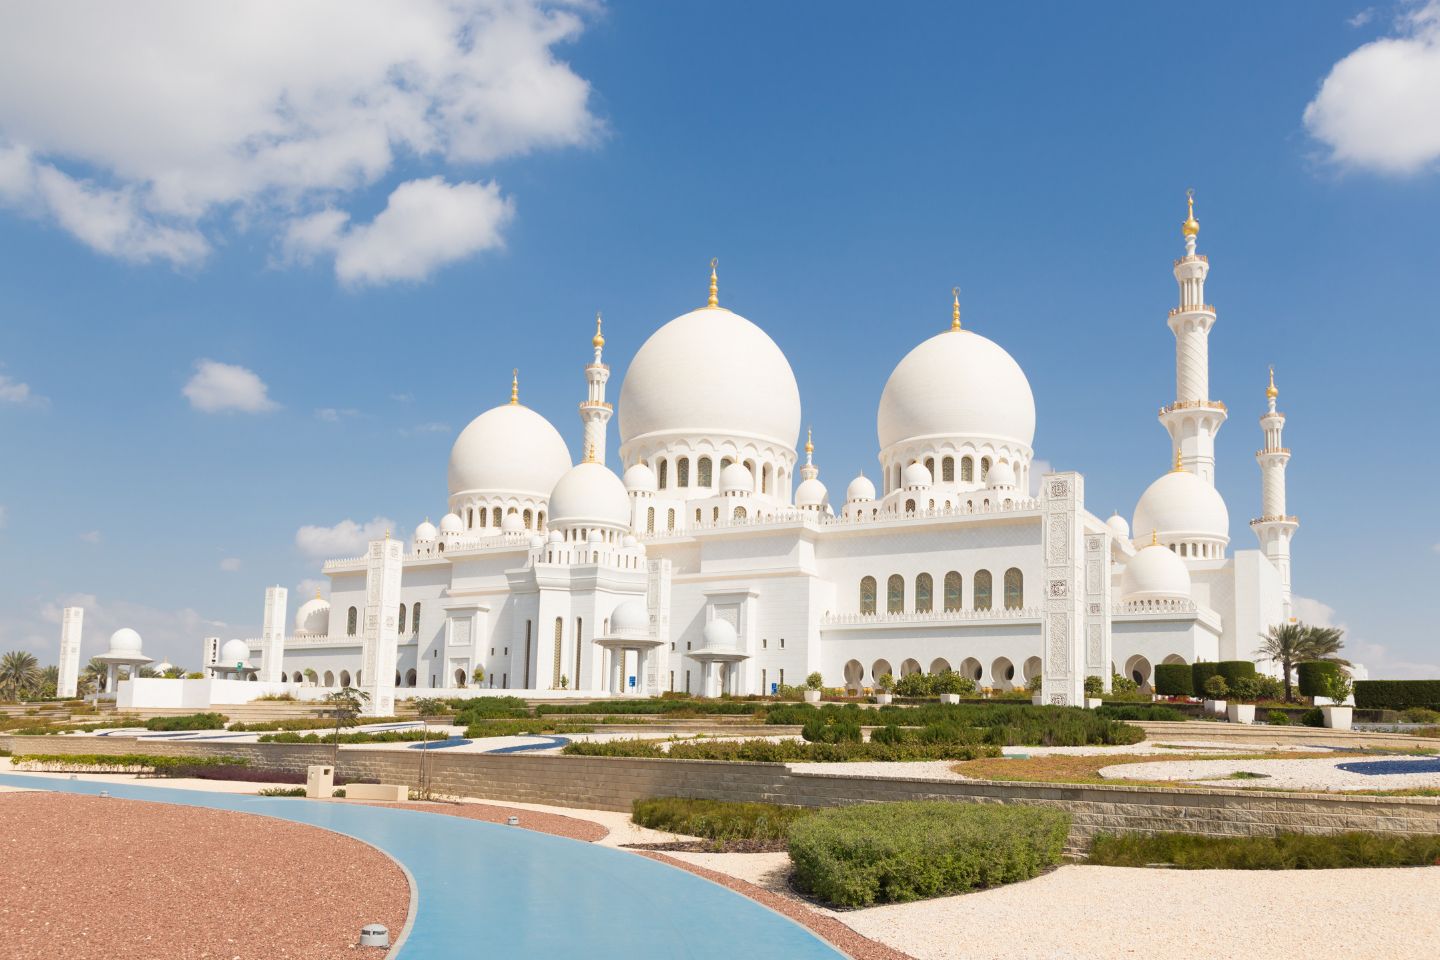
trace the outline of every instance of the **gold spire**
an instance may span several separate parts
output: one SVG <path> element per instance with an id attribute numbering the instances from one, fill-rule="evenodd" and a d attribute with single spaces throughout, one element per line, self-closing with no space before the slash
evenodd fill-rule
<path id="1" fill-rule="evenodd" d="M 1274 368 L 1272 364 L 1269 368 L 1269 384 L 1266 391 L 1267 398 L 1272 400 L 1278 397 L 1278 390 L 1275 385 L 1274 378 Z"/>
<path id="2" fill-rule="evenodd" d="M 595 452 L 593 443 L 587 443 L 583 462 L 588 463 L 595 463 Z"/>
<path id="3" fill-rule="evenodd" d="M 718 262 L 718 258 L 712 258 L 710 262 L 711 270 L 710 284 L 709 289 L 708 307 L 718 307 L 718 279 L 716 269 Z"/>
<path id="4" fill-rule="evenodd" d="M 814 447 L 812 437 L 812 429 L 807 426 L 807 441 L 804 448 L 807 455 L 812 454 L 814 450 Z"/>
<path id="5" fill-rule="evenodd" d="M 317 587 L 315 591 L 315 599 L 319 600 L 322 599 L 321 589 Z"/>
<path id="6" fill-rule="evenodd" d="M 1151 546 L 1158 546 L 1158 530 L 1152 528 L 1152 537 Z"/>
<path id="7" fill-rule="evenodd" d="M 600 311 L 596 312 L 596 331 L 591 343 L 596 349 L 601 348 L 605 345 L 605 340 L 602 333 L 602 316 Z"/>
<path id="8" fill-rule="evenodd" d="M 512 370 L 512 387 L 510 401 L 510 405 L 518 405 L 518 367 Z"/>
<path id="9" fill-rule="evenodd" d="M 1178 447 L 1175 452 L 1174 466 L 1173 467 L 1172 472 L 1182 472 L 1184 468 L 1182 464 L 1182 452 Z"/>
<path id="10" fill-rule="evenodd" d="M 952 321 L 951 332 L 961 331 L 960 307 L 958 298 L 959 288 L 960 287 L 956 286 L 951 289 L 954 297 L 952 311 Z"/>
<path id="11" fill-rule="evenodd" d="M 1197 235 L 1199 231 L 1199 224 L 1194 215 L 1194 207 L 1193 198 L 1194 190 L 1192 188 L 1187 190 L 1187 200 L 1188 212 L 1187 219 L 1182 226 L 1182 234 L 1187 237 L 1192 237 Z"/>

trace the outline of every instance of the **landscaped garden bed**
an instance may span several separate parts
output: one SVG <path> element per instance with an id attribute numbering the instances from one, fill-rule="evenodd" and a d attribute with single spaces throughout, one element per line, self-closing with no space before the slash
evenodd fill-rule
<path id="1" fill-rule="evenodd" d="M 1140 867 L 1161 865 L 1184 869 L 1267 870 L 1418 866 L 1440 865 L 1440 835 L 1407 835 L 1352 832 L 1326 835 L 1291 833 L 1253 837 L 1214 837 L 1180 833 L 1105 835 L 1096 836 L 1085 862 L 1093 865 Z"/>

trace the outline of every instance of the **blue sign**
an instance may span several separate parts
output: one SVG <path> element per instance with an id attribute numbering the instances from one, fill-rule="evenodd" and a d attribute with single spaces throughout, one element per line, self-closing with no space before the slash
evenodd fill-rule
<path id="1" fill-rule="evenodd" d="M 628 685 L 631 689 L 636 687 L 636 676 L 630 675 L 628 678 Z"/>
<path id="2" fill-rule="evenodd" d="M 779 684 L 773 681 L 770 685 L 770 692 L 773 696 L 778 694 L 778 688 Z"/>

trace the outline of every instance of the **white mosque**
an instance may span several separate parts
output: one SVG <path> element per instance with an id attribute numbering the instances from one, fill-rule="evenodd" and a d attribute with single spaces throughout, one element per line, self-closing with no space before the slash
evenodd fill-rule
<path id="1" fill-rule="evenodd" d="M 316 692 L 350 684 L 371 690 L 376 712 L 387 713 L 397 693 L 511 690 L 701 695 L 766 693 L 819 671 L 828 686 L 872 687 L 882 675 L 957 670 L 985 687 L 1014 688 L 1039 675 L 1046 702 L 1081 703 L 1084 677 L 1120 673 L 1148 685 L 1156 663 L 1251 658 L 1266 629 L 1290 616 L 1290 542 L 1299 521 L 1286 513 L 1284 425 L 1272 374 L 1261 429 L 1258 549 L 1231 550 L 1229 510 L 1215 487 L 1215 436 L 1228 417 L 1226 405 L 1210 396 L 1208 338 L 1217 316 L 1203 295 L 1209 260 L 1197 252 L 1193 200 L 1182 230 L 1186 252 L 1173 263 L 1180 299 L 1167 318 L 1176 342 L 1176 396 L 1158 415 L 1171 441 L 1173 468 L 1146 488 L 1130 521 L 1089 512 L 1080 473 L 1056 472 L 1031 480 L 1036 407 L 1027 376 L 1002 346 L 962 325 L 957 295 L 948 328 L 912 348 L 891 373 L 877 408 L 879 482 L 858 475 L 836 497 L 821 479 L 808 436 L 800 459 L 801 397 L 787 357 L 761 327 L 721 305 L 713 262 L 708 303 L 659 327 L 637 351 L 619 392 L 620 465 L 606 465 L 606 433 L 612 413 L 598 316 L 581 415 L 584 455 L 577 465 L 557 428 L 521 402 L 514 382 L 509 402 L 478 415 L 455 440 L 448 467 L 449 505 L 438 526 L 421 522 L 410 542 L 376 540 L 364 556 L 327 561 L 331 597 L 306 600 L 288 631 L 283 587 L 267 592 L 265 637 L 253 642 L 206 640 L 210 669 Z"/>

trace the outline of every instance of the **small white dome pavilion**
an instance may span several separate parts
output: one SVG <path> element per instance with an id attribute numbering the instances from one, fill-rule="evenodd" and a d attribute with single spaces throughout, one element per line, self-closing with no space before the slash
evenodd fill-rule
<path id="1" fill-rule="evenodd" d="M 563 530 L 572 527 L 607 527 L 628 533 L 631 513 L 629 499 L 624 483 L 608 468 L 594 461 L 585 461 L 574 466 L 561 477 L 550 496 L 550 526 Z"/>
<path id="2" fill-rule="evenodd" d="M 1121 580 L 1121 599 L 1125 601 L 1190 599 L 1191 578 L 1184 562 L 1178 555 L 1165 546 L 1154 544 L 1142 549 L 1126 563 Z"/>

